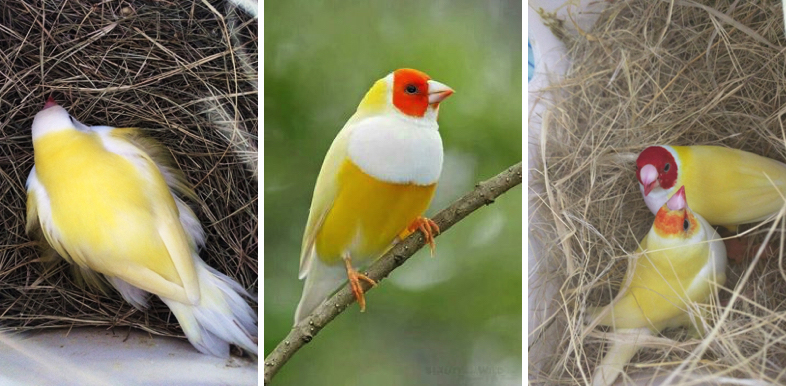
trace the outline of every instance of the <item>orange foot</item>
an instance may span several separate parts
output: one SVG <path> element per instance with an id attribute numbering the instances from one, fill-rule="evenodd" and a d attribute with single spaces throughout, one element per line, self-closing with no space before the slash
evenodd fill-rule
<path id="1" fill-rule="evenodd" d="M 353 293 L 360 307 L 360 311 L 363 312 L 365 311 L 365 300 L 364 293 L 363 289 L 360 284 L 360 279 L 372 285 L 372 287 L 376 285 L 376 282 L 372 279 L 365 275 L 360 273 L 352 267 L 350 259 L 348 255 L 344 260 L 350 285 Z"/>
<path id="2" fill-rule="evenodd" d="M 400 235 L 402 239 L 408 236 L 415 231 L 418 230 L 423 233 L 425 241 L 429 244 L 431 254 L 432 258 L 434 256 L 435 248 L 434 235 L 440 234 L 440 230 L 437 224 L 431 219 L 422 216 L 417 218 L 406 228 L 404 232 Z"/>
<path id="3" fill-rule="evenodd" d="M 723 240 L 727 251 L 727 259 L 737 264 L 742 263 L 745 259 L 754 257 L 758 251 L 762 246 L 762 244 L 752 244 L 747 237 L 738 237 L 734 238 L 727 238 Z M 764 249 L 761 259 L 765 260 L 777 255 L 778 249 L 769 243 Z M 722 234 L 723 232 L 718 232 Z"/>

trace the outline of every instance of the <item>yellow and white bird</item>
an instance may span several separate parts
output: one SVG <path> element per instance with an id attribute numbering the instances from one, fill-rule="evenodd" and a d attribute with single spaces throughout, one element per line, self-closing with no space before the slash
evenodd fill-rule
<path id="1" fill-rule="evenodd" d="M 43 109 L 35 116 L 32 127 L 35 164 L 27 180 L 27 233 L 40 238 L 69 263 L 87 284 L 101 286 L 104 279 L 121 293 L 124 299 L 140 310 L 146 309 L 149 293 L 156 294 L 171 309 L 189 340 L 200 352 L 228 358 L 230 342 L 257 355 L 256 314 L 242 296 L 251 297 L 237 282 L 203 263 L 197 251 L 204 244 L 204 232 L 194 213 L 177 194 L 196 199 L 195 195 L 162 146 L 134 129 L 84 125 L 72 117 L 50 97 Z"/>
<path id="2" fill-rule="evenodd" d="M 594 372 L 593 386 L 611 385 L 638 348 L 637 339 L 673 327 L 687 327 L 697 334 L 704 330 L 698 317 L 696 303 L 706 303 L 716 291 L 718 286 L 725 284 L 726 249 L 717 232 L 703 218 L 688 207 L 684 186 L 680 189 L 661 207 L 649 232 L 641 242 L 636 258 L 631 260 L 623 284 L 630 282 L 620 293 L 610 305 L 590 312 L 588 316 L 589 321 L 600 317 L 598 324 L 612 327 L 621 339 L 611 343 L 601 363 Z"/>
<path id="3" fill-rule="evenodd" d="M 691 194 L 690 205 L 692 209 L 706 219 L 710 224 L 724 226 L 733 230 L 738 225 L 764 220 L 778 212 L 784 204 L 782 193 L 786 195 L 786 164 L 748 152 L 716 146 L 651 146 L 642 151 L 637 160 L 637 176 L 642 194 L 649 209 L 655 214 L 679 187 L 684 185 Z"/>
<path id="4" fill-rule="evenodd" d="M 437 121 L 439 104 L 454 92 L 448 86 L 430 79 L 425 73 L 411 69 L 399 69 L 377 81 L 367 93 L 353 115 L 338 134 L 328 151 L 317 179 L 302 245 L 299 277 L 306 280 L 302 296 L 295 314 L 295 323 L 299 322 L 348 279 L 362 312 L 366 306 L 360 280 L 374 284 L 373 280 L 357 272 L 352 262 L 366 263 L 381 256 L 398 239 L 420 229 L 433 249 L 433 234 L 439 230 L 432 221 L 421 216 L 430 204 L 441 172 L 443 152 Z"/>

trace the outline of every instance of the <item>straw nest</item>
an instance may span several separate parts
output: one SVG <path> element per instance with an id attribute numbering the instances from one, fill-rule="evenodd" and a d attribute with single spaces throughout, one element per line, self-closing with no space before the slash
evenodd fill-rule
<path id="1" fill-rule="evenodd" d="M 182 336 L 176 320 L 163 303 L 155 297 L 146 313 L 134 309 L 114 291 L 106 294 L 76 286 L 65 261 L 47 272 L 40 260 L 39 253 L 25 233 L 26 200 L 25 181 L 34 163 L 30 129 L 32 120 L 50 94 L 77 119 L 89 125 L 105 125 L 142 128 L 145 134 L 165 144 L 203 202 L 189 202 L 206 230 L 206 245 L 199 256 L 255 294 L 258 283 L 257 260 L 258 244 L 257 133 L 257 20 L 225 2 L 105 1 L 8 1 L 0 9 L 0 212 L 0 329 L 13 331 L 77 326 L 136 327 L 159 335 Z"/>
<path id="2" fill-rule="evenodd" d="M 546 150 L 536 157 L 546 163 L 534 172 L 531 227 L 533 240 L 542 246 L 540 281 L 529 286 L 537 291 L 551 285 L 558 293 L 553 299 L 540 299 L 538 306 L 547 306 L 556 313 L 529 336 L 536 341 L 553 338 L 554 354 L 538 359 L 530 357 L 530 377 L 535 383 L 551 385 L 586 384 L 603 355 L 604 329 L 588 329 L 583 320 L 587 307 L 608 304 L 620 286 L 630 256 L 651 226 L 654 217 L 644 205 L 634 174 L 635 160 L 640 151 L 652 144 L 695 145 L 720 145 L 748 151 L 786 162 L 786 134 L 783 115 L 786 111 L 786 42 L 780 2 L 718 2 L 712 8 L 689 1 L 662 2 L 636 1 L 609 4 L 591 31 L 563 35 L 573 64 L 564 80 L 554 86 L 556 99 L 545 114 L 542 138 L 531 138 Z M 668 330 L 641 349 L 626 369 L 627 376 L 649 378 L 666 375 L 688 360 L 674 384 L 699 384 L 703 382 L 729 382 L 731 378 L 747 379 L 748 384 L 785 384 L 786 378 L 786 271 L 783 266 L 784 221 L 778 219 L 746 228 L 748 234 L 729 243 L 730 260 L 727 283 L 708 323 L 719 328 L 704 340 L 690 338 L 684 329 Z M 761 253 L 756 253 L 770 228 L 775 232 Z"/>

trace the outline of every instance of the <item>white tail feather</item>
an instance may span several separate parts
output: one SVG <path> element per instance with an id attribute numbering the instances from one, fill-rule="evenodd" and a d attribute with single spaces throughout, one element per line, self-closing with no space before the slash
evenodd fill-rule
<path id="1" fill-rule="evenodd" d="M 254 354 L 258 354 L 258 347 L 255 341 L 257 333 L 256 314 L 242 296 L 253 298 L 250 294 L 237 283 L 225 275 L 208 266 L 196 255 L 194 260 L 198 278 L 201 298 L 198 305 L 188 305 L 170 299 L 160 298 L 171 309 L 189 340 L 200 352 L 220 357 L 229 357 L 229 343 L 234 344 Z"/>
<path id="2" fill-rule="evenodd" d="M 146 309 L 148 305 L 147 301 L 149 293 L 126 282 L 119 278 L 106 275 L 104 276 L 110 284 L 118 290 L 124 299 L 137 309 L 142 310 Z"/>
<path id="3" fill-rule="evenodd" d="M 307 316 L 326 299 L 336 291 L 343 282 L 347 281 L 347 274 L 343 264 L 338 264 L 334 266 L 329 266 L 325 264 L 316 256 L 313 255 L 306 274 L 306 280 L 301 299 L 296 310 L 294 323 L 296 324 Z"/>
<path id="4" fill-rule="evenodd" d="M 610 346 L 600 365 L 597 366 L 594 372 L 592 386 L 611 386 L 638 349 L 638 341 L 640 337 L 651 335 L 650 329 L 644 328 L 639 328 L 637 329 L 620 329 L 613 332 L 619 336 L 614 340 L 609 342 Z"/>

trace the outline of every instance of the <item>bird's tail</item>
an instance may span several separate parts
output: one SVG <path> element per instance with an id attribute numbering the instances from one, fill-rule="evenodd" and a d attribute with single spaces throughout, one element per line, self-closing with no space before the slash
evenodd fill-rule
<path id="1" fill-rule="evenodd" d="M 197 257 L 194 260 L 200 289 L 200 297 L 199 304 L 189 305 L 165 298 L 161 298 L 174 314 L 190 342 L 201 352 L 219 357 L 229 357 L 229 344 L 234 344 L 258 356 L 257 335 L 257 315 L 243 297 L 254 299 L 248 292 L 232 279 L 210 267 Z"/>
<path id="2" fill-rule="evenodd" d="M 338 289 L 343 282 L 347 281 L 347 273 L 343 264 L 338 264 L 334 266 L 325 265 L 318 257 L 314 256 L 306 274 L 306 279 L 302 295 L 295 314 L 294 324 L 297 324 L 306 317 L 318 306 Z"/>
<path id="3" fill-rule="evenodd" d="M 594 372 L 592 386 L 611 386 L 638 349 L 638 342 L 641 337 L 652 335 L 648 328 L 636 328 L 634 329 L 620 329 L 615 331 L 617 337 L 612 341 L 600 365 L 597 366 Z"/>

